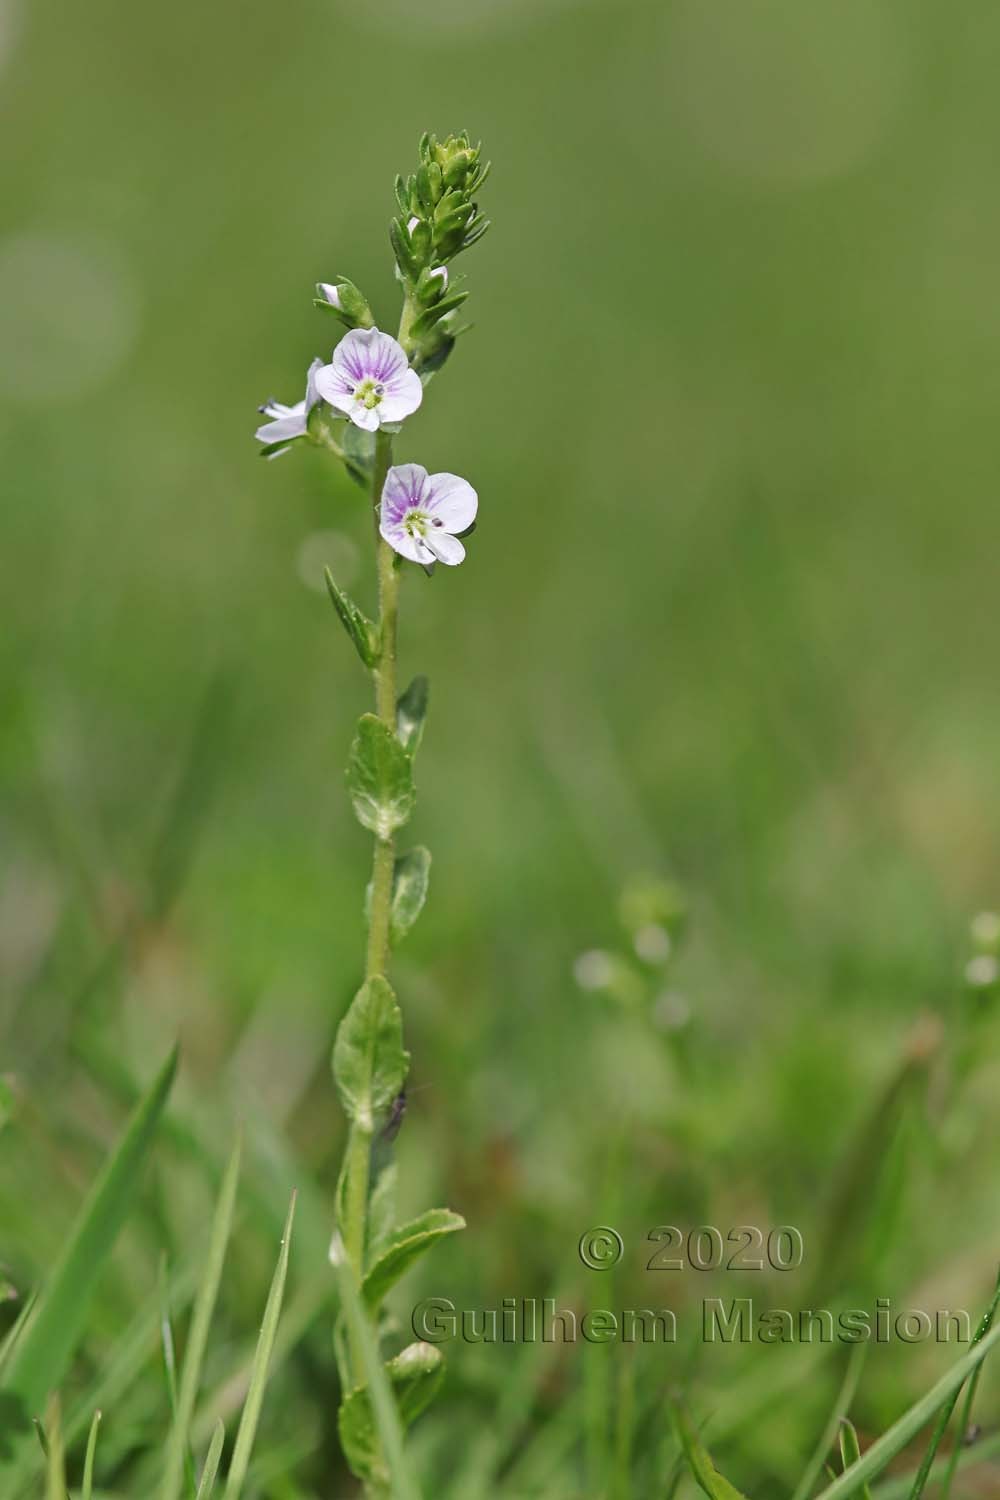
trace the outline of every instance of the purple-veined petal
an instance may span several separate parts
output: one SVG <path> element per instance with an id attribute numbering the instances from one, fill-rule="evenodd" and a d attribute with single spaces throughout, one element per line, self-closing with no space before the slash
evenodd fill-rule
<path id="1" fill-rule="evenodd" d="M 434 561 L 434 555 L 418 537 L 411 535 L 402 525 L 387 525 L 383 520 L 380 524 L 380 534 L 394 550 L 406 559 L 425 565 Z"/>
<path id="2" fill-rule="evenodd" d="M 421 507 L 428 478 L 426 469 L 419 464 L 409 463 L 391 467 L 387 474 L 382 493 L 380 505 L 380 516 L 383 523 L 390 527 L 401 523 L 408 511 Z"/>
<path id="3" fill-rule="evenodd" d="M 318 367 L 313 376 L 313 384 L 320 397 L 333 405 L 339 405 L 341 397 L 353 402 L 353 383 L 343 378 L 332 363 Z"/>
<path id="4" fill-rule="evenodd" d="M 460 564 L 466 556 L 465 547 L 459 539 L 443 529 L 436 529 L 433 525 L 427 528 L 424 538 L 425 545 L 437 560 L 446 565 L 453 566 Z"/>
<path id="5" fill-rule="evenodd" d="M 459 476 L 446 472 L 429 476 L 424 507 L 450 533 L 462 532 L 472 525 L 478 510 L 478 494 L 469 483 Z"/>
<path id="6" fill-rule="evenodd" d="M 386 384 L 408 367 L 406 354 L 396 340 L 376 328 L 351 330 L 333 351 L 332 364 L 337 374 L 355 385 L 367 379 Z"/>
<path id="7" fill-rule="evenodd" d="M 398 422 L 414 412 L 422 402 L 423 386 L 415 370 L 408 368 L 386 382 L 386 389 L 378 408 L 383 421 Z"/>

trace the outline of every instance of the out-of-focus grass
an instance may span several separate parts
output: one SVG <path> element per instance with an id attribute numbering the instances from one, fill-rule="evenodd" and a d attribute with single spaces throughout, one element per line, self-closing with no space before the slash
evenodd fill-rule
<path id="1" fill-rule="evenodd" d="M 288 1190 L 301 1188 L 289 1291 L 261 1433 L 267 1494 L 350 1493 L 335 1453 L 327 1233 L 341 1126 L 326 1068 L 333 1028 L 359 975 L 366 841 L 350 820 L 340 768 L 367 690 L 321 591 L 323 562 L 363 600 L 371 595 L 368 519 L 358 491 L 313 453 L 260 463 L 250 436 L 262 397 L 293 399 L 332 326 L 310 307 L 312 281 L 340 270 L 358 280 L 388 324 L 396 307 L 386 236 L 393 173 L 409 165 L 420 130 L 470 126 L 496 162 L 486 195 L 495 227 L 468 261 L 475 327 L 402 437 L 402 456 L 469 475 L 481 493 L 481 520 L 462 570 L 405 582 L 402 660 L 433 683 L 415 834 L 435 855 L 429 907 L 398 958 L 415 1086 L 399 1147 L 405 1211 L 446 1200 L 471 1224 L 396 1299 L 401 1316 L 422 1291 L 488 1307 L 504 1296 L 612 1297 L 575 1257 L 583 1228 L 614 1222 L 628 1246 L 615 1297 L 676 1306 L 687 1331 L 702 1295 L 735 1295 L 733 1276 L 643 1274 L 654 1224 L 797 1223 L 814 1267 L 833 1179 L 904 1057 L 919 1013 L 942 1017 L 942 1045 L 902 1125 L 860 1254 L 882 1294 L 912 1306 L 981 1306 L 993 1273 L 998 1215 L 988 1167 L 997 1126 L 995 1029 L 987 1021 L 959 1099 L 947 1081 L 966 917 L 997 900 L 999 707 L 995 688 L 998 201 L 992 189 L 1000 15 L 929 4 L 628 3 L 338 4 L 163 9 L 0 0 L 1 282 L 4 614 L 0 916 L 0 1070 L 11 1079 L 12 1112 L 0 1104 L 0 1271 L 22 1293 L 51 1262 L 114 1128 L 178 1030 L 185 1064 L 144 1207 L 124 1238 L 62 1419 L 76 1458 L 91 1421 L 84 1395 L 115 1369 L 132 1371 L 103 1422 L 97 1465 L 128 1495 L 150 1479 L 143 1443 L 167 1429 L 155 1339 L 156 1267 L 164 1247 L 182 1283 L 189 1225 L 205 1221 L 239 1117 L 248 1123 L 243 1203 L 193 1439 L 204 1453 L 217 1415 L 239 1411 Z M 623 1348 L 453 1347 L 445 1396 L 412 1434 L 417 1465 L 457 1496 L 578 1493 L 584 1453 L 650 1494 L 674 1461 L 661 1395 L 683 1375 L 713 1420 L 712 1455 L 746 1491 L 787 1494 L 820 1436 L 842 1373 L 836 1351 L 640 1349 L 622 1424 Z M 571 977 L 580 951 L 621 943 L 617 895 L 641 869 L 678 879 L 691 906 L 690 936 L 668 977 L 690 1006 L 685 1055 Z M 874 1349 L 854 1415 L 865 1443 L 938 1375 L 950 1351 Z M 581 1441 L 597 1389 L 610 1410 L 603 1440 Z M 216 681 L 232 683 L 228 709 L 197 739 Z"/>

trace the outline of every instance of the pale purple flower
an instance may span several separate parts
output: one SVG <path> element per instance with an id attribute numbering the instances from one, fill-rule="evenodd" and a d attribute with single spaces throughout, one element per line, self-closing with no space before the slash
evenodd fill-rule
<path id="1" fill-rule="evenodd" d="M 478 505 L 477 493 L 466 480 L 447 472 L 431 475 L 419 464 L 405 464 L 390 468 L 382 491 L 380 511 L 380 533 L 389 545 L 403 557 L 426 566 L 437 561 L 447 565 L 457 565 L 465 558 L 465 549 L 456 534 L 467 531 L 475 521 Z"/>
<path id="2" fill-rule="evenodd" d="M 259 408 L 260 412 L 272 419 L 257 429 L 255 436 L 256 440 L 269 446 L 286 444 L 269 457 L 276 457 L 287 451 L 287 444 L 306 435 L 310 412 L 320 399 L 316 384 L 316 374 L 322 367 L 322 361 L 317 358 L 310 365 L 307 376 L 306 396 L 291 407 L 270 399 Z"/>
<path id="3" fill-rule="evenodd" d="M 315 379 L 320 395 L 362 429 L 374 431 L 384 424 L 396 424 L 417 409 L 422 401 L 422 387 L 419 376 L 409 366 L 406 354 L 396 340 L 376 328 L 351 330 L 334 350 L 331 363 L 318 370 Z"/>

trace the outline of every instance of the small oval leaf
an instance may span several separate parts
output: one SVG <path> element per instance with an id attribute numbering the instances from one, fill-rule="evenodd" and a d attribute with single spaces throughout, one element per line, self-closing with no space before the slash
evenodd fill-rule
<path id="1" fill-rule="evenodd" d="M 395 862 L 390 919 L 390 937 L 393 944 L 398 944 L 408 933 L 416 921 L 426 900 L 431 862 L 430 852 L 423 846 L 418 846 L 400 856 Z"/>
<path id="2" fill-rule="evenodd" d="M 408 1346 L 385 1366 L 404 1429 L 412 1423 L 432 1401 L 440 1386 L 444 1372 L 444 1356 L 438 1348 L 426 1343 L 416 1343 Z M 367 1387 L 357 1387 L 344 1398 L 338 1416 L 338 1427 L 343 1451 L 353 1472 L 360 1478 L 384 1480 L 386 1476 Z"/>
<path id="3" fill-rule="evenodd" d="M 376 976 L 366 982 L 358 992 L 338 1029 L 333 1054 L 334 1076 L 346 1113 L 361 1129 L 372 1132 L 377 1116 L 389 1107 L 402 1088 L 410 1060 L 402 1044 L 402 1019 L 392 988 L 383 977 Z"/>
<path id="4" fill-rule="evenodd" d="M 411 758 L 415 755 L 422 738 L 429 697 L 429 682 L 426 676 L 421 675 L 414 678 L 397 702 L 397 737 Z"/>
<path id="5" fill-rule="evenodd" d="M 347 781 L 355 813 L 362 825 L 384 840 L 407 821 L 414 805 L 415 795 L 409 756 L 390 728 L 372 713 L 361 717 L 351 749 L 347 771 Z"/>
<path id="6" fill-rule="evenodd" d="M 444 1236 L 465 1228 L 465 1220 L 458 1214 L 446 1209 L 432 1209 L 394 1230 L 378 1251 L 365 1276 L 362 1288 L 364 1300 L 370 1311 L 377 1309 L 387 1293 L 416 1260 Z"/>

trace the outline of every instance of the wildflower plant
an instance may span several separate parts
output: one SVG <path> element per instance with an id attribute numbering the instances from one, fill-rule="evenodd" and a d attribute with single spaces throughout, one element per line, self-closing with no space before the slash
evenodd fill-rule
<path id="1" fill-rule="evenodd" d="M 315 359 L 308 369 L 305 397 L 290 408 L 271 400 L 260 409 L 269 420 L 256 431 L 266 457 L 277 457 L 299 442 L 320 446 L 338 460 L 371 497 L 378 609 L 373 619 L 326 573 L 334 609 L 374 685 L 374 711 L 361 715 L 349 754 L 347 784 L 356 817 L 374 836 L 372 871 L 365 906 L 367 941 L 364 981 L 339 1027 L 333 1053 L 333 1074 L 350 1125 L 337 1191 L 331 1259 L 339 1273 L 342 1310 L 334 1341 L 343 1394 L 338 1428 L 346 1458 L 371 1495 L 402 1494 L 409 1481 L 398 1471 L 399 1433 L 433 1398 L 442 1376 L 442 1353 L 426 1344 L 412 1344 L 383 1362 L 379 1319 L 386 1295 L 415 1260 L 465 1222 L 448 1209 L 431 1209 L 405 1225 L 395 1222 L 393 1169 L 388 1149 L 402 1114 L 408 1065 L 400 1009 L 389 981 L 390 954 L 415 923 L 427 895 L 431 854 L 421 846 L 400 851 L 397 841 L 415 806 L 414 763 L 423 732 L 428 693 L 426 678 L 418 677 L 400 694 L 397 681 L 397 630 L 402 572 L 415 563 L 427 572 L 461 563 L 478 508 L 478 495 L 466 478 L 393 461 L 396 438 L 421 405 L 427 385 L 453 352 L 467 295 L 451 264 L 488 229 L 475 199 L 489 169 L 466 133 L 444 139 L 422 137 L 416 173 L 396 181 L 397 213 L 389 227 L 403 307 L 395 337 L 378 327 L 366 296 L 345 277 L 317 285 L 316 305 L 346 327 L 327 364 Z"/>

